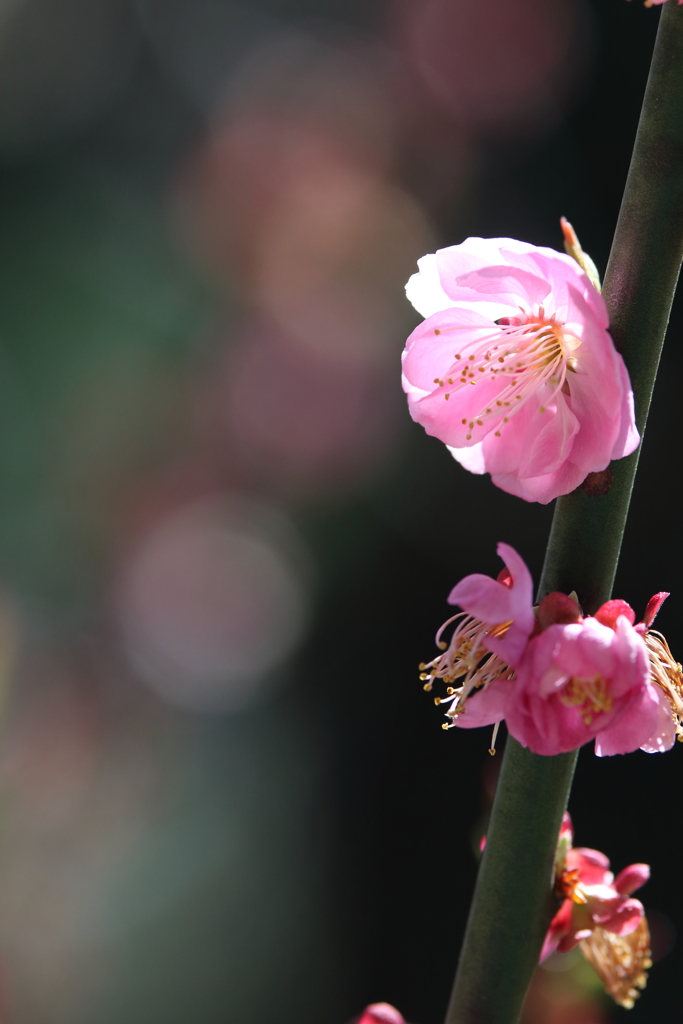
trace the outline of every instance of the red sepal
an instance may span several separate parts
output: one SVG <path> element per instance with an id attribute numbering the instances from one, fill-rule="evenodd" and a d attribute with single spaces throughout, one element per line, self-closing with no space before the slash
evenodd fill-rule
<path id="1" fill-rule="evenodd" d="M 617 621 L 620 616 L 624 615 L 632 626 L 635 621 L 635 613 L 629 604 L 620 599 L 613 599 L 603 604 L 600 609 L 596 612 L 594 617 L 604 625 L 614 629 L 616 628 Z"/>

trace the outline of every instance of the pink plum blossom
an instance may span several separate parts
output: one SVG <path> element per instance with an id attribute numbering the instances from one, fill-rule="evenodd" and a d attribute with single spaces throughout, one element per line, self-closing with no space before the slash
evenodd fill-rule
<path id="1" fill-rule="evenodd" d="M 421 676 L 427 690 L 431 690 L 434 680 L 439 678 L 448 683 L 460 681 L 458 689 L 449 686 L 447 698 L 437 698 L 437 703 L 447 703 L 451 706 L 447 714 L 453 724 L 470 728 L 498 722 L 504 717 L 504 704 L 512 673 L 511 668 L 520 662 L 536 622 L 533 607 L 533 583 L 531 575 L 521 556 L 510 545 L 499 543 L 496 550 L 505 565 L 497 580 L 481 574 L 468 575 L 454 587 L 448 598 L 449 603 L 460 606 L 463 611 L 449 619 L 437 633 L 436 643 L 444 652 L 428 664 L 421 664 Z M 449 645 L 441 639 L 445 629 L 457 622 Z"/>
<path id="2" fill-rule="evenodd" d="M 651 875 L 647 864 L 632 864 L 614 877 L 607 857 L 597 850 L 572 847 L 573 835 L 569 815 L 565 814 L 557 855 L 555 890 L 562 902 L 549 927 L 540 957 L 541 962 L 554 952 L 567 952 L 583 940 L 589 939 L 597 928 L 619 936 L 628 935 L 637 929 L 644 917 L 644 909 L 639 901 L 629 897 L 647 881 Z"/>
<path id="3" fill-rule="evenodd" d="M 601 756 L 626 753 L 641 748 L 649 752 L 659 752 L 669 749 L 675 740 L 675 727 L 667 697 L 652 681 L 647 647 L 641 635 L 633 626 L 633 612 L 625 602 L 608 602 L 604 623 L 600 612 L 573 623 L 551 625 L 531 640 L 516 674 L 514 698 L 507 701 L 505 718 L 510 733 L 523 745 L 540 754 L 551 755 L 574 750 L 595 737 L 596 755 Z M 623 606 L 615 621 L 614 604 Z"/>
<path id="4" fill-rule="evenodd" d="M 649 7 L 663 4 L 668 0 L 644 0 L 644 6 Z M 679 5 L 683 4 L 683 0 L 678 0 Z"/>
<path id="5" fill-rule="evenodd" d="M 388 1003 L 378 1003 L 367 1006 L 356 1024 L 407 1024 L 400 1012 Z"/>
<path id="6" fill-rule="evenodd" d="M 611 461 L 632 453 L 639 443 L 628 372 L 607 331 L 608 319 L 603 299 L 577 262 L 568 255 L 511 239 L 468 238 L 462 243 L 423 257 L 405 289 L 409 299 L 426 320 L 410 334 L 403 355 L 403 384 L 412 418 L 446 444 L 461 465 L 475 473 L 490 473 L 494 484 L 527 500 L 545 503 L 576 488 L 589 473 L 605 470 Z"/>

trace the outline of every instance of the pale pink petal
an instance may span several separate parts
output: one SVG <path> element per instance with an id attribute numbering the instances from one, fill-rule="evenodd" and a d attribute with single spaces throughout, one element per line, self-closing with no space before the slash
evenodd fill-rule
<path id="1" fill-rule="evenodd" d="M 631 625 L 626 616 L 620 616 L 617 620 L 613 649 L 618 669 L 614 674 L 612 682 L 611 691 L 614 696 L 619 696 L 630 690 L 637 688 L 641 690 L 646 686 L 650 676 L 649 657 L 646 646 L 642 637 Z"/>
<path id="2" fill-rule="evenodd" d="M 450 287 L 452 293 L 456 298 L 461 289 L 464 289 L 463 299 L 472 290 L 479 295 L 494 296 L 517 307 L 522 303 L 531 310 L 542 302 L 550 292 L 550 286 L 546 280 L 520 269 L 509 266 L 487 266 L 458 276 Z"/>
<path id="3" fill-rule="evenodd" d="M 595 752 L 599 757 L 629 753 L 648 743 L 662 727 L 661 709 L 655 686 L 648 684 L 629 708 L 614 724 L 607 727 L 596 735 Z"/>
<path id="4" fill-rule="evenodd" d="M 478 728 L 483 726 L 492 725 L 505 719 L 508 699 L 512 685 L 511 680 L 498 680 L 491 683 L 484 689 L 476 692 L 466 700 L 464 712 L 457 716 L 453 721 L 456 726 L 462 728 Z"/>
<path id="5" fill-rule="evenodd" d="M 640 435 L 635 423 L 635 417 L 634 398 L 628 372 L 621 356 L 617 353 L 619 361 L 619 369 L 622 385 L 623 396 L 622 401 L 621 422 L 619 432 L 613 446 L 611 454 L 611 459 L 619 459 L 628 455 L 635 451 L 640 443 Z"/>
<path id="6" fill-rule="evenodd" d="M 652 685 L 658 704 L 658 712 L 655 726 L 645 742 L 640 745 L 640 749 L 648 753 L 656 753 L 665 752 L 673 746 L 676 740 L 676 729 L 667 698 L 658 687 Z"/>
<path id="7" fill-rule="evenodd" d="M 513 601 L 510 588 L 482 574 L 473 574 L 466 577 L 455 586 L 448 597 L 448 603 L 460 606 L 465 611 L 486 623 L 494 625 L 509 621 L 513 616 Z"/>
<path id="8" fill-rule="evenodd" d="M 483 443 L 479 442 L 470 447 L 458 448 L 447 446 L 452 456 L 467 470 L 475 474 L 483 474 L 487 472 L 483 452 Z"/>
<path id="9" fill-rule="evenodd" d="M 638 926 L 644 915 L 643 905 L 636 899 L 627 899 L 620 904 L 615 912 L 605 919 L 599 921 L 601 927 L 618 935 L 626 935 L 632 933 Z"/>
<path id="10" fill-rule="evenodd" d="M 582 469 L 568 461 L 557 471 L 537 477 L 521 479 L 517 474 L 492 472 L 491 477 L 494 484 L 506 492 L 519 497 L 527 501 L 547 504 L 559 496 L 569 493 L 582 483 L 586 475 Z M 489 440 L 491 435 L 487 435 L 485 442 Z"/>
<path id="11" fill-rule="evenodd" d="M 409 410 L 413 419 L 423 427 L 428 434 L 437 437 L 450 447 L 459 448 L 478 443 L 482 438 L 467 425 L 473 420 L 478 418 L 483 408 L 494 404 L 499 390 L 496 382 L 488 380 L 477 388 L 470 388 L 462 394 L 457 395 L 458 406 L 456 419 L 452 414 L 454 403 L 444 398 L 445 389 L 439 389 L 415 401 L 409 395 Z"/>
<path id="12" fill-rule="evenodd" d="M 629 895 L 646 883 L 650 877 L 650 866 L 642 863 L 637 863 L 628 866 L 617 875 L 614 881 L 614 887 L 621 895 Z"/>
<path id="13" fill-rule="evenodd" d="M 452 301 L 442 288 L 437 263 L 437 254 L 428 254 L 417 261 L 419 270 L 411 277 L 406 285 L 406 293 L 407 297 L 417 311 L 424 317 L 428 317 L 453 305 Z"/>
<path id="14" fill-rule="evenodd" d="M 427 318 L 413 331 L 407 340 L 402 359 L 402 371 L 411 384 L 431 393 L 435 388 L 435 378 L 446 378 L 455 361 L 456 354 L 466 347 L 482 343 L 497 328 L 490 320 L 471 310 L 450 307 Z"/>
<path id="15" fill-rule="evenodd" d="M 580 428 L 579 422 L 562 395 L 558 395 L 552 403 L 545 407 L 542 414 L 539 409 L 531 424 L 535 431 L 535 437 L 528 430 L 524 439 L 525 443 L 517 472 L 521 479 L 536 477 L 557 471 L 570 458 L 575 437 Z"/>

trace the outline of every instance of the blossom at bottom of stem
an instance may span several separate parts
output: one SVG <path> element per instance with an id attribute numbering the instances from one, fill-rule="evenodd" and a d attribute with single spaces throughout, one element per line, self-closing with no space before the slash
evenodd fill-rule
<path id="1" fill-rule="evenodd" d="M 561 903 L 548 928 L 540 958 L 541 962 L 555 952 L 567 952 L 578 946 L 605 986 L 606 990 L 619 1005 L 630 1009 L 647 980 L 647 971 L 651 965 L 649 929 L 642 904 L 630 895 L 645 883 L 650 875 L 649 865 L 639 863 L 630 865 L 614 877 L 607 857 L 597 850 L 573 847 L 573 831 L 570 816 L 565 813 L 558 841 L 555 864 L 555 895 Z"/>
<path id="2" fill-rule="evenodd" d="M 387 1003 L 376 1003 L 366 1007 L 356 1024 L 407 1024 L 399 1011 L 394 1007 Z"/>
<path id="3" fill-rule="evenodd" d="M 617 1004 L 627 1009 L 631 1009 L 647 983 L 647 971 L 652 965 L 649 927 L 646 917 L 643 917 L 634 931 L 626 935 L 618 935 L 599 927 L 594 930 L 589 937 L 580 941 L 579 948 L 602 982 L 607 992 Z"/>

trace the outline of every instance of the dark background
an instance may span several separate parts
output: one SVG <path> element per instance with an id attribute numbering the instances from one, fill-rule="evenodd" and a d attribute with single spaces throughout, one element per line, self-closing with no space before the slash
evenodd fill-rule
<path id="1" fill-rule="evenodd" d="M 469 235 L 510 236 L 560 249 L 559 216 L 568 216 L 602 273 L 608 257 L 659 14 L 623 0 L 407 0 L 400 2 L 168 0 L 5 0 L 0 17 L 0 664 L 5 695 L 0 771 L 0 1020 L 20 1024 L 180 1024 L 343 1024 L 370 1001 L 390 1000 L 415 1024 L 439 1024 L 445 1009 L 475 876 L 477 850 L 500 757 L 489 758 L 487 732 L 441 731 L 441 714 L 420 687 L 416 664 L 431 657 L 453 584 L 470 571 L 497 573 L 496 541 L 514 544 L 538 578 L 553 508 L 528 505 L 465 472 L 409 419 L 399 386 L 399 351 L 416 318 L 401 292 L 418 256 Z M 584 748 L 570 804 L 578 843 L 605 851 L 617 870 L 636 860 L 651 863 L 653 879 L 642 892 L 660 959 L 631 1021 L 677 1022 L 683 912 L 678 875 L 681 750 L 600 760 Z M 653 591 L 672 591 L 658 621 L 675 654 L 682 652 L 678 506 L 681 422 L 680 303 L 673 316 L 646 436 L 615 592 L 641 613 Z M 568 990 L 537 990 L 527 1020 L 564 1024 L 620 1018 L 574 964 Z"/>

